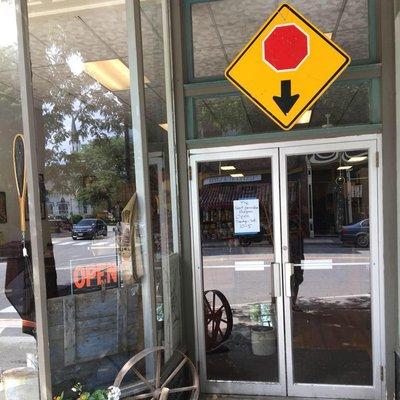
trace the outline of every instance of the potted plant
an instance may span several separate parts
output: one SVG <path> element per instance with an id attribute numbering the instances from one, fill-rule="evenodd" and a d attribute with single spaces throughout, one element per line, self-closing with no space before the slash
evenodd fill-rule
<path id="1" fill-rule="evenodd" d="M 64 392 L 54 397 L 53 400 L 73 400 L 71 399 L 78 400 L 108 400 L 108 390 L 99 389 L 94 391 L 95 392 L 90 393 L 84 390 L 83 385 L 79 383 L 77 383 L 70 389 L 73 393 L 73 397 L 66 396 Z"/>
<path id="2" fill-rule="evenodd" d="M 275 323 L 273 309 L 273 305 L 266 303 L 258 303 L 250 306 L 250 319 L 252 323 L 251 330 L 251 335 L 252 351 L 254 355 L 267 356 L 275 354 L 277 347 Z"/>

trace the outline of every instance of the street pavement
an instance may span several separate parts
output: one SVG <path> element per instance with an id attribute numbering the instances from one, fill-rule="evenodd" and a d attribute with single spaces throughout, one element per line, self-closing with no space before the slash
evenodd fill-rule
<path id="1" fill-rule="evenodd" d="M 303 270 L 303 280 L 299 288 L 299 296 L 304 298 L 339 301 L 353 297 L 369 296 L 371 291 L 370 272 L 370 260 L 369 249 L 356 248 L 343 245 L 337 238 L 307 239 L 304 244 L 304 260 L 312 261 L 317 264 L 306 266 Z M 270 301 L 271 283 L 272 278 L 270 264 L 278 259 L 274 254 L 273 246 L 263 243 L 259 243 L 246 247 L 231 245 L 231 247 L 221 242 L 212 242 L 203 247 L 203 265 L 204 287 L 206 291 L 214 289 L 222 291 L 232 305 Z M 298 270 L 302 269 L 299 265 Z"/>
<path id="2" fill-rule="evenodd" d="M 73 268 L 79 265 L 87 265 L 96 262 L 116 262 L 117 253 L 116 250 L 116 240 L 114 231 L 109 226 L 108 235 L 106 238 L 101 237 L 93 240 L 81 239 L 77 240 L 73 240 L 69 234 L 52 234 L 53 250 L 55 261 L 57 276 L 57 283 L 59 287 L 71 286 L 71 275 Z"/>
<path id="3" fill-rule="evenodd" d="M 25 366 L 26 364 L 27 353 L 35 353 L 36 349 L 36 344 L 35 340 L 32 336 L 22 333 L 22 322 L 18 314 L 12 305 L 10 304 L 5 295 L 5 281 L 6 263 L 2 262 L 0 264 L 0 372 L 11 368 Z"/>

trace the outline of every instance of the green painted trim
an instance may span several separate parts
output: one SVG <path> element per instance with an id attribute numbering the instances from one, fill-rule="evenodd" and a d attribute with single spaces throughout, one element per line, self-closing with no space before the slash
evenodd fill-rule
<path id="1" fill-rule="evenodd" d="M 188 84 L 199 84 L 209 82 L 219 82 L 222 80 L 226 80 L 223 75 L 208 76 L 202 77 L 194 77 L 193 72 L 192 75 L 188 76 Z M 369 70 L 369 65 L 376 65 L 374 60 L 364 59 L 366 60 L 362 60 L 352 61 L 350 65 L 346 70 L 353 70 L 357 71 L 358 68 L 362 70 Z M 192 60 L 192 72 L 194 67 L 193 62 L 193 57 Z M 351 79 L 350 77 L 345 79 Z M 338 77 L 342 80 L 343 78 Z"/>
<path id="2" fill-rule="evenodd" d="M 192 97 L 188 97 L 185 99 L 186 113 L 186 127 L 187 135 L 188 139 L 195 139 L 197 132 L 197 122 L 195 106 L 195 99 Z"/>
<path id="3" fill-rule="evenodd" d="M 321 128 L 294 130 L 287 132 L 280 131 L 264 133 L 233 137 L 220 137 L 203 139 L 187 140 L 186 143 L 188 149 L 207 148 L 221 146 L 227 146 L 248 144 L 261 143 L 276 142 L 323 138 L 369 134 L 382 132 L 382 124 L 361 124 L 363 125 L 340 126 L 327 129 L 328 128 Z"/>
<path id="4" fill-rule="evenodd" d="M 377 73 L 375 74 L 380 75 L 381 71 L 381 64 L 369 64 L 367 65 L 354 65 L 349 67 L 346 71 L 346 75 L 340 77 L 335 84 L 346 81 L 356 81 L 361 80 L 376 79 L 374 78 L 357 78 L 355 79 L 347 75 L 350 74 L 366 72 Z M 229 87 L 229 91 L 231 88 L 233 93 L 238 91 L 234 86 L 230 84 L 228 80 L 223 78 L 216 79 L 211 81 L 197 82 L 188 83 L 184 84 L 185 90 L 193 90 L 205 88 L 211 89 L 216 88 L 223 86 Z M 228 93 L 224 92 L 225 96 Z"/>
<path id="5" fill-rule="evenodd" d="M 214 98 L 225 97 L 236 96 L 241 95 L 243 94 L 236 89 L 231 92 L 222 92 L 211 94 L 205 94 L 194 96 L 187 96 L 187 98 L 200 99 Z"/>
<path id="6" fill-rule="evenodd" d="M 193 99 L 214 98 L 223 97 L 238 96 L 242 93 L 232 86 L 233 91 L 225 92 L 220 92 L 203 94 L 192 96 L 186 96 L 187 99 Z M 350 83 L 364 83 L 374 81 L 380 82 L 380 79 L 376 78 L 367 79 L 363 78 L 357 79 L 349 79 L 339 80 L 335 82 L 332 86 L 341 86 L 346 85 Z M 198 84 L 188 84 L 192 87 L 196 85 L 197 88 L 204 87 L 210 87 L 210 85 Z M 217 84 L 219 85 L 222 83 L 221 81 Z"/>
<path id="7" fill-rule="evenodd" d="M 378 123 L 382 122 L 381 109 L 382 100 L 381 97 L 381 83 L 380 79 L 371 79 L 370 86 L 370 119 L 371 123 Z"/>
<path id="8" fill-rule="evenodd" d="M 381 71 L 381 64 L 379 63 L 369 63 L 371 64 L 355 65 L 350 65 L 347 69 L 347 71 L 354 72 L 369 71 L 373 72 L 374 71 Z"/>

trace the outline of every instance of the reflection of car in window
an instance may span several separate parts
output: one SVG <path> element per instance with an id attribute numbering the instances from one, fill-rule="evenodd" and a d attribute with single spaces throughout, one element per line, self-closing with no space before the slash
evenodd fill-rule
<path id="1" fill-rule="evenodd" d="M 74 225 L 72 229 L 71 235 L 74 240 L 79 238 L 86 239 L 93 239 L 99 236 L 107 237 L 107 225 L 103 220 L 99 219 L 83 219 L 77 223 L 79 224 Z"/>
<path id="2" fill-rule="evenodd" d="M 369 247 L 369 219 L 365 219 L 342 227 L 339 232 L 340 238 L 343 243 L 349 243 L 364 248 Z"/>

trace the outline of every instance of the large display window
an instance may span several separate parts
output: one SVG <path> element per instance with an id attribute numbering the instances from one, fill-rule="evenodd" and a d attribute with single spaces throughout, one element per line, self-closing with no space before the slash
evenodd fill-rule
<path id="1" fill-rule="evenodd" d="M 164 362 L 181 342 L 181 328 L 177 215 L 174 161 L 169 156 L 174 133 L 171 103 L 171 76 L 165 74 L 164 56 L 168 41 L 163 39 L 169 15 L 168 2 L 155 1 L 137 2 L 81 1 L 68 0 L 46 3 L 28 2 L 28 9 L 22 7 L 22 15 L 28 17 L 21 34 L 29 51 L 31 74 L 21 75 L 29 91 L 32 82 L 32 94 L 26 114 L 30 123 L 27 135 L 37 148 L 36 156 L 29 160 L 37 171 L 34 181 L 39 183 L 40 207 L 32 214 L 19 206 L 18 197 L 25 198 L 16 187 L 20 180 L 13 175 L 25 170 L 14 158 L 13 143 L 16 134 L 22 131 L 19 91 L 16 29 L 9 31 L 16 36 L 4 45 L 1 90 L 4 94 L 4 105 L 1 109 L 6 121 L 4 137 L 8 169 L 4 187 L 0 187 L 0 227 L 1 263 L 5 264 L 3 281 L 4 327 L 11 321 L 9 337 L 14 336 L 24 345 L 16 351 L 9 349 L 9 360 L 4 359 L 4 368 L 26 365 L 28 352 L 28 363 L 36 364 L 36 327 L 44 322 L 46 349 L 40 355 L 46 369 L 41 387 L 42 396 L 72 398 L 97 390 L 105 394 L 126 362 L 146 347 L 161 345 L 167 348 L 163 357 Z M 32 244 L 35 251 L 44 251 L 32 268 L 45 270 L 45 291 L 35 293 L 46 298 L 44 305 L 34 305 L 31 279 L 24 263 L 31 265 L 29 231 L 21 248 L 21 234 L 32 219 L 40 233 Z M 153 365 L 151 360 L 144 361 L 118 385 L 127 393 L 144 390 L 137 384 Z M 14 20 L 15 5 L 4 0 L 1 5 Z M 37 391 L 37 371 L 33 376 Z M 138 59 L 137 52 L 142 52 L 143 58 Z M 14 286 L 6 286 L 10 278 Z M 12 267 L 14 276 L 6 271 Z"/>

